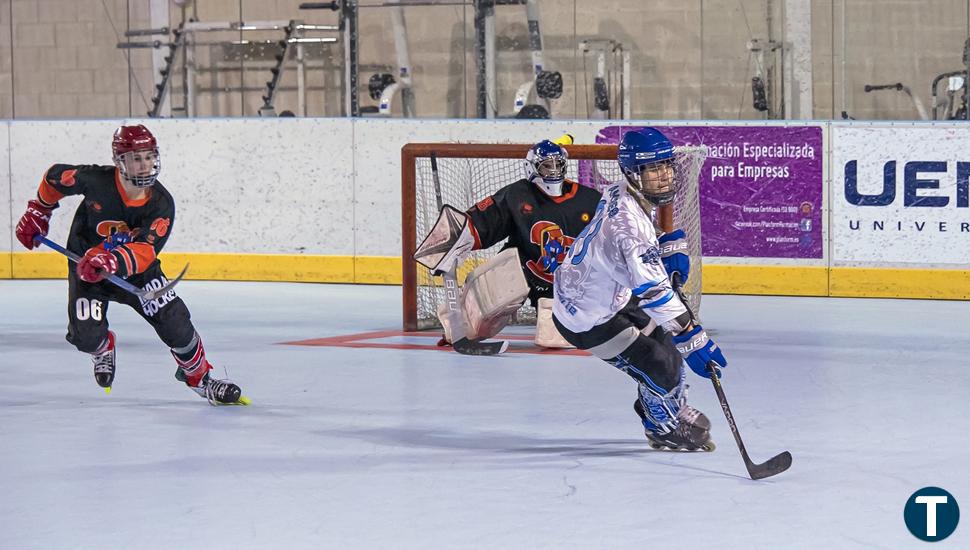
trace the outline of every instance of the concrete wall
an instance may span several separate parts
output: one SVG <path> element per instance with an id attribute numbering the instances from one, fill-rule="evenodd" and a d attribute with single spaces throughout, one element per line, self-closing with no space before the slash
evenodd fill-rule
<path id="1" fill-rule="evenodd" d="M 762 116 L 751 107 L 750 79 L 756 69 L 745 45 L 752 38 L 784 40 L 784 1 L 771 0 L 539 0 L 547 66 L 563 73 L 565 91 L 553 105 L 556 118 L 586 118 L 592 66 L 589 59 L 587 76 L 576 43 L 587 38 L 615 39 L 633 53 L 633 118 L 696 119 L 756 119 Z M 0 118 L 82 118 L 144 116 L 154 86 L 150 50 L 118 50 L 125 29 L 149 27 L 149 0 L 0 0 Z M 928 104 L 930 80 L 938 73 L 962 69 L 962 47 L 968 34 L 969 0 L 811 0 L 814 118 L 838 118 L 841 110 L 863 119 L 912 119 L 917 115 L 910 100 L 898 92 L 864 93 L 864 84 L 903 82 Z M 474 12 L 469 6 L 409 6 L 406 11 L 419 117 L 475 117 Z M 206 90 L 197 104 L 201 116 L 256 115 L 268 71 L 244 71 L 239 68 L 265 66 L 268 58 L 239 60 L 216 46 L 199 46 L 199 63 L 221 70 L 199 75 L 199 85 Z M 514 89 L 531 74 L 524 6 L 497 7 L 499 105 L 503 113 L 510 113 Z M 195 0 L 186 12 L 202 21 L 297 19 L 331 25 L 338 20 L 332 12 L 297 10 L 300 0 Z M 380 9 L 360 8 L 361 102 L 373 104 L 366 92 L 366 80 L 373 72 L 394 72 L 395 59 L 389 12 Z M 341 53 L 338 47 L 318 47 L 308 77 L 309 116 L 341 116 L 343 107 L 340 90 Z M 284 90 L 277 101 L 278 109 L 296 109 L 296 93 Z M 208 40 L 239 40 L 239 32 L 206 34 Z M 278 38 L 274 33 L 246 33 L 246 39 Z M 294 86 L 295 74 L 290 70 L 283 77 L 283 88 Z M 171 5 L 171 25 L 181 21 L 181 9 Z M 242 85 L 251 91 L 224 91 Z"/>

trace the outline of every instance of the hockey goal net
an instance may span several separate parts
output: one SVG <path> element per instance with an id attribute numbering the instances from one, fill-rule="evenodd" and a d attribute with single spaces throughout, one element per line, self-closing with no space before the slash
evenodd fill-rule
<path id="1" fill-rule="evenodd" d="M 509 184 L 524 177 L 524 158 L 532 144 L 490 144 L 414 143 L 402 147 L 402 192 L 403 326 L 406 331 L 438 328 L 437 307 L 445 299 L 442 281 L 412 259 L 417 245 L 427 234 L 437 220 L 439 211 L 430 159 L 433 152 L 437 159 L 442 203 L 464 210 Z M 700 170 L 707 155 L 704 147 L 676 147 L 675 154 L 680 182 L 680 191 L 674 204 L 658 210 L 655 225 L 666 232 L 679 227 L 687 233 L 690 246 L 691 276 L 685 288 L 691 307 L 699 314 L 701 290 L 701 246 L 698 186 Z M 570 158 L 567 178 L 596 189 L 623 179 L 616 160 L 617 145 L 566 145 Z M 458 271 L 458 279 L 461 283 L 469 271 L 501 250 L 502 242 L 490 248 L 472 252 Z M 526 303 L 516 316 L 516 324 L 534 324 L 536 311 Z"/>

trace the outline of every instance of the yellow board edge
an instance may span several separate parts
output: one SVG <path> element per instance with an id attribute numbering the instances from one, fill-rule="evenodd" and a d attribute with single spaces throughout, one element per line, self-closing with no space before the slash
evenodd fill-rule
<path id="1" fill-rule="evenodd" d="M 837 297 L 904 298 L 965 300 L 970 299 L 970 270 L 952 269 L 895 269 L 873 268 L 833 267 L 830 274 L 830 296 Z"/>
<path id="2" fill-rule="evenodd" d="M 702 267 L 702 290 L 704 294 L 741 294 L 764 295 L 809 296 L 828 296 L 828 269 L 823 266 L 767 266 L 749 265 L 707 264 Z"/>

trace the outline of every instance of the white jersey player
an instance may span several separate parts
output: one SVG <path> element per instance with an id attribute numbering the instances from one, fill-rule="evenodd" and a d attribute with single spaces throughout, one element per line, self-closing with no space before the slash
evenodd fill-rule
<path id="1" fill-rule="evenodd" d="M 619 147 L 618 160 L 627 181 L 612 184 L 604 192 L 593 219 L 579 235 L 555 275 L 553 314 L 556 327 L 569 343 L 586 350 L 627 373 L 638 382 L 638 397 L 634 405 L 652 447 L 680 450 L 713 450 L 708 417 L 687 404 L 684 361 L 699 375 L 709 377 L 708 363 L 713 361 L 716 370 L 727 365 L 723 355 L 701 326 L 693 324 L 689 313 L 667 279 L 675 272 L 685 281 L 689 273 L 685 234 L 680 230 L 657 237 L 650 215 L 655 207 L 672 202 L 678 186 L 672 143 L 660 132 L 651 128 L 625 133 Z"/>

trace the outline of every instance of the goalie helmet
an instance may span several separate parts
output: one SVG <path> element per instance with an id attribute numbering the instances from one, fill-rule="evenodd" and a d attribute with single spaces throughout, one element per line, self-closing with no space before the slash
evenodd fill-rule
<path id="1" fill-rule="evenodd" d="M 661 206 L 672 202 L 677 192 L 677 182 L 675 171 L 673 146 L 664 134 L 652 127 L 625 133 L 618 148 L 618 163 L 629 184 L 628 188 L 644 209 L 649 211 L 654 206 Z"/>
<path id="2" fill-rule="evenodd" d="M 557 197 L 562 195 L 562 187 L 566 174 L 568 155 L 565 148 L 549 140 L 543 140 L 534 145 L 526 155 L 526 167 L 527 179 L 536 185 L 549 196 Z"/>
<path id="3" fill-rule="evenodd" d="M 148 129 L 142 125 L 122 126 L 115 131 L 112 142 L 113 161 L 119 170 L 122 177 L 136 187 L 147 187 L 154 184 L 160 171 L 160 158 L 156 139 Z"/>

